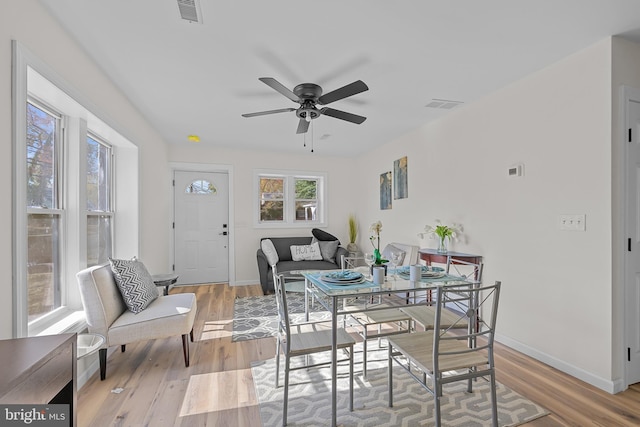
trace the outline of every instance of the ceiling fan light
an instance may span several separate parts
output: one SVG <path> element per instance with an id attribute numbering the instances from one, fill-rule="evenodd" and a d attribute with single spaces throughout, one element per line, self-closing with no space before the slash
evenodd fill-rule
<path id="1" fill-rule="evenodd" d="M 305 120 L 310 123 L 312 119 L 311 114 L 308 110 L 305 115 Z"/>

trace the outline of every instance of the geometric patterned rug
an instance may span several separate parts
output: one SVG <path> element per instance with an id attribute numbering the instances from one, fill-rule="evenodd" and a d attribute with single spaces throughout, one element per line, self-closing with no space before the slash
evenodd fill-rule
<path id="1" fill-rule="evenodd" d="M 254 296 L 238 298 L 234 299 L 234 314 L 233 323 L 232 342 L 264 338 L 276 336 L 278 324 L 277 321 L 277 310 L 276 306 L 275 295 L 268 295 L 264 296 Z M 287 302 L 288 310 L 291 316 L 291 323 L 297 323 L 302 322 L 304 317 L 304 293 L 287 293 Z M 310 308 L 310 320 L 314 321 L 329 320 L 330 315 L 321 305 L 317 304 Z"/>
<path id="2" fill-rule="evenodd" d="M 348 362 L 341 363 L 338 367 L 337 421 L 339 425 L 364 427 L 385 426 L 433 426 L 433 397 L 399 367 L 394 367 L 394 407 L 388 408 L 386 350 L 373 352 L 378 360 L 370 362 L 367 380 L 361 376 L 361 349 L 356 351 L 354 371 L 354 412 L 348 411 Z M 325 426 L 330 424 L 331 402 L 330 367 L 296 370 L 290 373 L 288 426 Z M 467 393 L 465 381 L 446 385 L 441 401 L 442 425 L 460 427 L 483 426 L 491 425 L 491 411 L 488 382 L 481 379 L 474 383 L 473 393 Z M 275 360 L 270 360 L 254 363 L 252 373 L 260 406 L 261 421 L 264 427 L 282 426 L 283 386 L 282 358 L 280 387 L 275 390 Z M 499 426 L 515 426 L 546 415 L 549 412 L 498 382 L 497 386 Z M 329 355 L 313 355 L 312 362 L 329 360 Z"/>

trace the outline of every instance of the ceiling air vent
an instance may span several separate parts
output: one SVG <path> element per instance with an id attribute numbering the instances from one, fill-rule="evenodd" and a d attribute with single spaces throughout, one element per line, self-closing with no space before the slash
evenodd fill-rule
<path id="1" fill-rule="evenodd" d="M 448 109 L 452 109 L 460 105 L 464 103 L 460 101 L 458 101 L 446 100 L 442 99 L 433 99 L 425 106 L 429 108 Z"/>
<path id="2" fill-rule="evenodd" d="M 199 0 L 177 0 L 179 11 L 182 19 L 186 20 L 190 22 L 202 23 L 201 13 L 200 8 Z"/>

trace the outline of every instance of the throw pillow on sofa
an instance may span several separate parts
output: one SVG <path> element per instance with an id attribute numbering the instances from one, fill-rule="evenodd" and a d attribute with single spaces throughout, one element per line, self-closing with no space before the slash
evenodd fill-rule
<path id="1" fill-rule="evenodd" d="M 292 245 L 290 248 L 293 261 L 314 260 L 323 260 L 322 254 L 320 250 L 319 244 L 317 242 L 310 245 Z"/>
<path id="2" fill-rule="evenodd" d="M 275 247 L 273 243 L 270 239 L 265 239 L 261 241 L 261 248 L 265 255 L 269 264 L 269 265 L 273 266 L 279 262 L 279 257 Z"/>
<path id="3" fill-rule="evenodd" d="M 338 240 L 328 241 L 319 241 L 313 236 L 312 244 L 317 242 L 319 244 L 321 255 L 322 253 L 322 259 L 329 262 L 337 263 L 336 257 L 336 253 L 340 242 Z"/>
<path id="4" fill-rule="evenodd" d="M 339 239 L 331 234 L 320 229 L 316 228 L 315 228 L 313 229 L 312 230 L 312 235 L 319 241 L 338 241 L 338 245 L 339 243 Z"/>
<path id="5" fill-rule="evenodd" d="M 157 288 L 152 277 L 146 268 L 143 263 L 134 258 L 130 260 L 115 259 L 109 258 L 110 265 L 113 272 L 115 280 L 125 303 L 129 310 L 136 314 L 141 312 L 154 300 L 159 296 Z"/>

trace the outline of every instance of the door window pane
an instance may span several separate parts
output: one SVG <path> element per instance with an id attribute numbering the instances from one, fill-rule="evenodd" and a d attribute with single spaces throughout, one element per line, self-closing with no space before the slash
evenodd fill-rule
<path id="1" fill-rule="evenodd" d="M 60 307 L 61 303 L 60 282 L 60 216 L 52 214 L 28 214 L 28 255 L 27 276 L 28 298 L 28 321 L 31 321 Z"/>
<path id="2" fill-rule="evenodd" d="M 59 121 L 57 117 L 28 102 L 27 107 L 27 206 L 52 209 L 57 208 L 57 186 L 56 149 Z"/>
<path id="3" fill-rule="evenodd" d="M 212 194 L 216 194 L 217 190 L 214 185 L 210 182 L 206 180 L 195 180 L 185 188 L 185 193 L 190 194 L 206 194 L 204 195 Z"/>
<path id="4" fill-rule="evenodd" d="M 112 254 L 112 229 L 111 224 L 112 218 L 108 215 L 89 215 L 87 218 L 87 265 L 92 266 L 106 263 Z"/>

